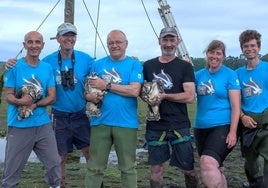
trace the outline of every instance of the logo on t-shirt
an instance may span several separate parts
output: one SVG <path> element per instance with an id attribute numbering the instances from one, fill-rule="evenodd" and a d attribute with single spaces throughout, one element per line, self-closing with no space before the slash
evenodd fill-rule
<path id="1" fill-rule="evenodd" d="M 210 79 L 206 82 L 201 82 L 201 84 L 197 89 L 198 96 L 199 95 L 204 95 L 202 96 L 207 95 L 211 95 L 215 93 L 214 85 L 211 81 Z"/>
<path id="2" fill-rule="evenodd" d="M 112 68 L 112 70 L 108 71 L 105 69 L 104 68 L 104 73 L 102 77 L 103 79 L 109 83 L 113 83 L 118 84 L 122 82 L 122 79 L 120 75 L 115 69 L 116 68 Z"/>
<path id="3" fill-rule="evenodd" d="M 260 87 L 258 83 L 252 80 L 252 77 L 250 77 L 248 82 L 247 83 L 243 82 L 244 89 L 243 87 L 243 89 L 245 97 L 249 97 L 259 95 L 262 93 L 262 89 Z"/>
<path id="4" fill-rule="evenodd" d="M 163 69 L 160 70 L 162 71 L 158 74 L 153 73 L 154 78 L 153 81 L 159 80 L 159 82 L 160 80 L 162 84 L 164 89 L 171 89 L 173 86 L 172 79 L 169 74 L 165 73 Z"/>

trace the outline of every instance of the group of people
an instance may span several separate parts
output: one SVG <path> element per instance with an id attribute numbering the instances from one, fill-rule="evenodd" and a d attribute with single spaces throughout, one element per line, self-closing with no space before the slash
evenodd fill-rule
<path id="1" fill-rule="evenodd" d="M 165 163 L 170 159 L 170 165 L 181 169 L 185 178 L 185 184 L 187 188 L 194 188 L 199 186 L 198 175 L 194 166 L 194 152 L 192 144 L 191 125 L 187 110 L 187 104 L 193 103 L 197 97 L 197 106 L 194 127 L 194 136 L 199 156 L 200 173 L 202 184 L 209 188 L 224 188 L 228 186 L 223 173 L 223 163 L 225 159 L 235 146 L 240 136 L 242 153 L 245 158 L 245 172 L 248 179 L 249 187 L 258 187 L 262 188 L 268 185 L 268 150 L 266 146 L 268 141 L 267 95 L 268 90 L 267 77 L 268 65 L 259 59 L 259 53 L 261 45 L 261 36 L 256 30 L 247 30 L 242 33 L 239 38 L 241 49 L 248 62 L 242 67 L 235 71 L 223 65 L 226 48 L 222 41 L 214 40 L 209 44 L 205 52 L 206 56 L 207 66 L 195 73 L 192 65 L 176 56 L 176 50 L 181 40 L 175 28 L 166 27 L 161 30 L 159 37 L 159 43 L 161 50 L 160 56 L 142 63 L 137 59 L 126 55 L 128 43 L 126 35 L 120 30 L 112 30 L 107 37 L 108 56 L 95 61 L 91 56 L 83 52 L 74 50 L 77 34 L 77 28 L 72 23 L 63 23 L 58 27 L 56 39 L 60 46 L 58 50 L 41 60 L 39 56 L 44 46 L 43 36 L 38 32 L 32 31 L 25 35 L 23 44 L 26 51 L 25 57 L 18 59 L 10 59 L 7 63 L 7 70 L 5 76 L 5 92 L 8 105 L 8 123 L 6 154 L 2 179 L 2 188 L 16 187 L 19 183 L 22 171 L 32 150 L 36 153 L 38 157 L 45 167 L 45 179 L 49 186 L 55 188 L 66 186 L 66 164 L 68 153 L 73 152 L 73 145 L 82 152 L 87 162 L 87 170 L 85 180 L 85 187 L 90 188 L 104 187 L 103 177 L 112 145 L 117 153 L 118 161 L 118 167 L 121 172 L 121 187 L 128 188 L 137 188 L 137 173 L 135 168 L 138 121 L 137 108 L 137 100 L 139 96 L 150 105 L 159 105 L 160 120 L 156 121 L 147 120 L 145 137 L 148 147 L 148 162 L 151 166 L 150 188 L 160 188 L 164 186 L 163 176 Z M 165 92 L 159 94 L 157 102 L 149 103 L 140 93 L 144 81 L 150 82 L 160 81 Z M 101 116 L 88 118 L 86 114 L 86 102 L 101 103 Z M 89 93 L 84 91 L 85 78 L 93 72 L 98 74 L 98 78 L 89 80 L 90 87 L 105 91 L 105 96 L 100 96 L 93 92 Z M 23 111 L 30 110 L 29 117 L 22 119 L 17 118 L 19 107 Z M 25 93 L 18 97 L 17 93 L 30 85 L 34 89 Z M 51 114 L 47 113 L 46 109 L 47 105 L 51 105 Z M 37 99 L 36 89 L 41 93 L 41 99 Z M 264 164 L 260 165 L 260 156 L 264 158 Z M 264 173 L 259 173 L 261 166 Z"/>

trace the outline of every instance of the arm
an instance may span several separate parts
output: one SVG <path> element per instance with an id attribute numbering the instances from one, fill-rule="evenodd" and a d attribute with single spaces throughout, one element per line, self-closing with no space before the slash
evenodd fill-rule
<path id="1" fill-rule="evenodd" d="M 229 97 L 231 105 L 231 119 L 230 130 L 228 134 L 226 140 L 227 145 L 228 143 L 228 148 L 234 147 L 237 141 L 236 135 L 237 133 L 237 129 L 240 113 L 240 100 L 241 102 L 240 90 L 229 90 Z"/>
<path id="2" fill-rule="evenodd" d="M 15 65 L 17 61 L 17 59 L 15 58 L 11 58 L 10 60 L 9 58 L 5 65 L 5 69 L 8 70 L 14 66 L 15 66 Z"/>
<path id="3" fill-rule="evenodd" d="M 194 82 L 187 82 L 183 83 L 183 89 L 184 91 L 180 93 L 168 94 L 166 93 L 160 94 L 160 101 L 165 100 L 163 99 L 168 100 L 173 102 L 182 103 L 193 103 L 195 100 L 195 86 Z"/>
<path id="4" fill-rule="evenodd" d="M 117 94 L 128 97 L 138 97 L 140 93 L 141 88 L 141 84 L 137 82 L 133 82 L 128 85 L 112 84 L 111 85 L 110 91 Z"/>
<path id="5" fill-rule="evenodd" d="M 133 82 L 128 85 L 123 85 L 111 83 L 111 88 L 110 86 L 109 92 L 112 92 L 117 94 L 120 95 L 128 97 L 138 97 L 140 93 L 141 88 L 141 84 L 137 82 Z M 96 78 L 98 79 L 91 79 L 89 83 L 92 88 L 96 88 L 102 90 L 106 90 L 106 87 L 108 83 L 104 80 L 100 78 Z"/>
<path id="6" fill-rule="evenodd" d="M 241 109 L 240 114 L 240 118 L 242 122 L 244 127 L 248 128 L 253 129 L 257 127 L 257 122 L 251 117 L 247 115 L 245 115 L 245 114 Z"/>
<path id="7" fill-rule="evenodd" d="M 56 100 L 56 91 L 55 87 L 50 87 L 48 90 L 48 92 L 46 98 L 41 99 L 40 101 L 36 102 L 36 106 L 47 106 L 54 103 Z"/>
<path id="8" fill-rule="evenodd" d="M 6 87 L 5 90 L 5 96 L 7 103 L 19 106 L 23 105 L 28 106 L 32 104 L 33 104 L 33 100 L 31 96 L 30 95 L 26 95 L 21 98 L 19 98 L 19 99 L 15 97 L 15 93 L 14 88 L 10 88 Z"/>

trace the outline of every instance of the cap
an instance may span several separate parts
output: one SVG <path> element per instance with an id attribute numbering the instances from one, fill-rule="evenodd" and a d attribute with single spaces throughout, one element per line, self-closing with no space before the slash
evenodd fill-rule
<path id="1" fill-rule="evenodd" d="M 178 35 L 177 30 L 173 27 L 165 27 L 167 28 L 163 28 L 160 33 L 160 38 L 162 38 L 168 35 L 175 36 L 173 37 L 178 37 Z"/>
<path id="2" fill-rule="evenodd" d="M 71 32 L 75 34 L 77 34 L 77 29 L 73 24 L 69 23 L 64 23 L 60 25 L 57 29 L 57 35 L 63 35 L 69 32 Z"/>

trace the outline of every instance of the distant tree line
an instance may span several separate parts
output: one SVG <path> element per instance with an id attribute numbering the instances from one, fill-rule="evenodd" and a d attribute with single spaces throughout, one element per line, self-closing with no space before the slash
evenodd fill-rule
<path id="1" fill-rule="evenodd" d="M 226 58 L 223 63 L 225 65 L 229 67 L 234 70 L 246 64 L 246 58 L 242 55 L 239 56 L 241 57 L 236 57 L 230 56 L 226 57 Z M 194 70 L 197 71 L 205 67 L 206 67 L 206 62 L 205 58 L 192 58 L 192 61 L 194 66 Z M 260 59 L 264 61 L 268 62 L 268 54 L 267 54 L 263 56 L 260 55 Z"/>
<path id="2" fill-rule="evenodd" d="M 241 66 L 243 66 L 246 62 L 246 60 L 244 56 L 242 55 L 239 56 L 241 57 L 236 57 L 230 56 L 226 57 L 226 58 L 223 63 L 225 65 L 229 67 L 234 70 Z M 206 67 L 206 62 L 205 58 L 196 58 L 192 57 L 192 62 L 194 66 L 194 70 L 197 71 L 205 67 Z M 264 55 L 265 56 L 260 55 L 260 59 L 264 61 L 268 62 L 268 54 Z M 6 62 L 2 61 L 0 61 L 0 70 L 2 70 L 2 67 L 3 69 Z"/>

